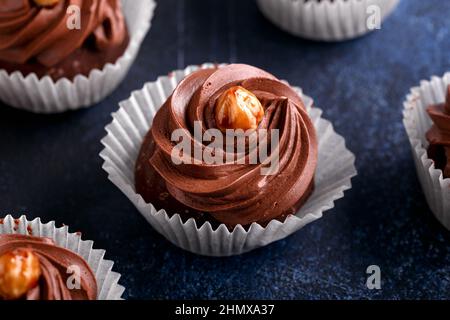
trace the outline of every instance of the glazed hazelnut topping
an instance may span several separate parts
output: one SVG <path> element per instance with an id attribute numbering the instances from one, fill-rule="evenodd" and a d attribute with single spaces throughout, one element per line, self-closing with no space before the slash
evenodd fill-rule
<path id="1" fill-rule="evenodd" d="M 256 129 L 264 116 L 264 110 L 258 98 L 251 92 L 240 86 L 233 86 L 221 94 L 217 102 L 215 110 L 215 118 L 217 127 L 224 132 L 228 129 L 241 129 L 245 130 L 252 129 Z"/>
<path id="2" fill-rule="evenodd" d="M 0 257 L 0 297 L 7 300 L 13 300 L 18 299 L 25 295 L 29 290 L 35 287 L 38 283 L 39 278 L 41 274 L 41 270 L 39 260 L 31 250 L 27 249 L 18 249 L 6 253 Z"/>
<path id="3" fill-rule="evenodd" d="M 57 4 L 60 0 L 34 0 L 34 1 L 38 6 L 47 7 L 53 6 Z"/>

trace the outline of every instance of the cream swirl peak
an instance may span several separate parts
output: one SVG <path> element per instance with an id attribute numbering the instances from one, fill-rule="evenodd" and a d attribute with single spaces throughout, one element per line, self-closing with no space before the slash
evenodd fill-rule
<path id="1" fill-rule="evenodd" d="M 87 263 L 83 258 L 69 250 L 56 246 L 51 239 L 15 234 L 4 234 L 0 236 L 0 255 L 2 261 L 7 261 L 0 265 L 2 272 L 0 276 L 0 300 L 6 298 L 11 298 L 11 293 L 23 287 L 23 282 L 27 280 L 27 276 L 31 273 L 39 275 L 37 282 L 32 284 L 19 298 L 27 300 L 95 300 L 97 295 L 97 285 L 95 276 Z M 75 286 L 69 289 L 68 282 L 71 272 L 78 272 L 80 283 L 77 285 L 70 283 Z M 20 258 L 34 262 L 30 263 L 20 262 Z M 36 257 L 38 261 L 37 265 L 31 258 Z M 13 268 L 12 272 L 8 272 L 7 268 Z M 30 268 L 39 268 L 38 272 Z"/>
<path id="2" fill-rule="evenodd" d="M 219 222 L 231 227 L 238 225 L 248 225 L 254 222 L 264 224 L 273 219 L 281 219 L 294 212 L 307 200 L 313 189 L 314 174 L 317 164 L 317 140 L 315 130 L 301 99 L 293 89 L 267 72 L 251 66 L 239 64 L 233 64 L 225 67 L 200 70 L 189 75 L 181 82 L 155 116 L 152 128 L 142 147 L 136 169 L 136 188 L 146 201 L 156 204 L 149 191 L 158 179 L 162 179 L 170 196 L 187 208 L 210 215 Z M 252 164 L 248 162 L 244 164 L 226 162 L 222 164 L 211 164 L 195 161 L 181 161 L 176 165 L 172 157 L 175 144 L 171 139 L 172 133 L 176 130 L 182 129 L 191 135 L 191 144 L 205 150 L 209 146 L 194 138 L 194 123 L 201 123 L 203 132 L 218 127 L 215 116 L 217 102 L 224 92 L 235 86 L 241 87 L 256 96 L 265 111 L 257 129 L 279 130 L 279 140 L 277 148 L 279 159 L 278 173 L 274 175 L 262 175 L 260 170 L 264 163 Z M 226 149 L 222 151 L 225 157 L 231 151 Z"/>
<path id="3" fill-rule="evenodd" d="M 0 0 L 0 68 L 4 68 L 8 71 L 20 70 L 25 73 L 35 72 L 42 75 L 53 67 L 61 70 L 59 75 L 51 75 L 56 78 L 64 76 L 72 77 L 79 73 L 87 74 L 92 68 L 101 68 L 106 62 L 114 62 L 123 52 L 128 42 L 127 28 L 123 17 L 119 0 L 61 0 L 52 6 L 40 6 L 29 0 Z M 80 29 L 69 28 L 68 21 L 71 17 L 71 13 L 80 16 L 74 18 L 79 19 Z M 78 8 L 73 13 L 71 8 Z M 82 64 L 87 65 L 83 69 Z"/>
<path id="4" fill-rule="evenodd" d="M 202 121 L 194 121 L 194 134 L 189 133 L 186 129 L 176 129 L 172 132 L 171 139 L 176 145 L 172 148 L 171 159 L 173 164 L 177 165 L 184 164 L 233 165 L 260 164 L 260 171 L 262 175 L 273 175 L 278 173 L 279 167 L 279 129 L 248 129 L 245 131 L 242 129 L 228 129 L 224 132 L 214 128 L 206 130 L 202 132 Z"/>

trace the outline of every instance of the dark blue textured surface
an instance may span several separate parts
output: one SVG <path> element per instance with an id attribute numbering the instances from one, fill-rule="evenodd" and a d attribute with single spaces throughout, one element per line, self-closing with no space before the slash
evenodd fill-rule
<path id="1" fill-rule="evenodd" d="M 335 298 L 339 299 L 358 298 L 450 298 L 450 233 L 438 224 L 427 207 L 417 179 L 407 138 L 402 125 L 402 102 L 409 89 L 421 80 L 450 70 L 450 7 L 446 0 L 403 0 L 396 11 L 383 25 L 381 30 L 361 39 L 338 44 L 323 44 L 300 40 L 278 30 L 263 18 L 253 1 L 221 0 L 160 0 L 152 28 L 128 77 L 112 96 L 91 109 L 54 116 L 39 116 L 0 106 L 0 209 L 3 214 L 23 214 L 70 225 L 72 231 L 81 230 L 85 239 L 93 239 L 98 247 L 107 249 L 107 257 L 115 261 L 115 269 L 122 274 L 121 283 L 127 287 L 126 298 L 295 298 L 306 299 Z M 287 239 L 242 256 L 222 259 L 199 257 L 174 247 L 150 227 L 121 192 L 107 180 L 99 154 L 105 125 L 111 121 L 110 113 L 118 109 L 118 102 L 128 97 L 131 91 L 142 87 L 144 83 L 177 68 L 208 61 L 249 63 L 263 68 L 301 87 L 313 97 L 356 155 L 359 174 L 352 189 L 322 218 Z M 380 265 L 382 272 L 382 290 L 370 291 L 365 287 L 366 267 L 373 264 Z"/>

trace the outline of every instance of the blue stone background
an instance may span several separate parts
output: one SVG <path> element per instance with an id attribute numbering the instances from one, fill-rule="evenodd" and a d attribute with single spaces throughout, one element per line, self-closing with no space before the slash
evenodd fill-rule
<path id="1" fill-rule="evenodd" d="M 295 38 L 277 29 L 260 14 L 253 0 L 160 0 L 152 27 L 127 78 L 111 96 L 98 105 L 86 110 L 51 116 L 35 115 L 0 105 L 0 209 L 3 214 L 26 215 L 69 225 L 72 231 L 83 231 L 83 238 L 95 240 L 95 247 L 107 249 L 107 258 L 115 261 L 114 269 L 122 274 L 121 283 L 127 288 L 125 297 L 131 299 L 203 298 L 328 299 L 450 299 L 450 234 L 435 220 L 426 203 L 415 172 L 409 144 L 402 123 L 402 103 L 410 88 L 433 75 L 441 75 L 450 70 L 450 7 L 446 0 L 403 0 L 395 12 L 382 26 L 381 30 L 357 40 L 333 44 L 316 43 Z M 105 125 L 111 121 L 111 113 L 118 109 L 118 102 L 129 97 L 131 91 L 172 70 L 205 62 L 238 62 L 256 65 L 304 89 L 324 111 L 324 116 L 332 121 L 338 133 L 345 136 L 349 148 L 356 154 L 359 176 L 353 180 L 353 188 L 322 218 L 286 239 L 244 255 L 230 258 L 209 258 L 194 255 L 176 248 L 151 228 L 121 192 L 107 180 L 99 154 Z M 371 291 L 365 286 L 367 266 L 380 265 L 382 273 L 382 290 Z"/>

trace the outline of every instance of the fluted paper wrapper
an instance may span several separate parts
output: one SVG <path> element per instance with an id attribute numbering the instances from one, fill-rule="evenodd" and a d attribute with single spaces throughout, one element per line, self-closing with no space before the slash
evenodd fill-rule
<path id="1" fill-rule="evenodd" d="M 113 64 L 109 63 L 104 66 L 102 70 L 95 69 L 90 72 L 89 76 L 77 75 L 72 81 L 66 78 L 61 79 L 55 82 L 48 76 L 39 79 L 34 73 L 25 76 L 19 71 L 9 74 L 4 70 L 0 70 L 0 100 L 13 107 L 37 113 L 59 113 L 91 106 L 97 103 L 113 92 L 125 77 L 136 57 L 141 44 L 151 25 L 151 21 L 156 4 L 154 0 L 122 0 L 122 6 L 130 37 L 130 42 L 124 54 Z"/>
<path id="2" fill-rule="evenodd" d="M 129 99 L 120 103 L 120 108 L 113 116 L 113 122 L 106 127 L 107 135 L 102 141 L 105 147 L 100 155 L 104 160 L 103 168 L 108 174 L 110 179 L 131 201 L 153 227 L 174 244 L 186 250 L 199 254 L 213 256 L 226 256 L 240 254 L 284 238 L 311 222 L 320 218 L 323 212 L 333 207 L 335 200 L 342 197 L 345 190 L 351 188 L 351 178 L 357 174 L 354 164 L 355 156 L 346 148 L 344 139 L 335 133 L 331 123 L 321 118 L 321 109 L 311 107 L 313 103 L 311 98 L 303 96 L 307 108 L 318 133 L 319 147 L 318 166 L 315 179 L 315 189 L 311 197 L 296 215 L 289 216 L 284 222 L 273 220 L 265 228 L 254 222 L 247 230 L 239 225 L 231 232 L 222 224 L 214 231 L 209 221 L 198 228 L 193 217 L 184 223 L 178 214 L 168 215 L 164 208 L 155 208 L 152 204 L 148 203 L 135 191 L 134 176 L 135 163 L 143 140 L 150 128 L 155 114 L 183 78 L 200 67 L 191 66 L 183 70 L 176 71 L 167 76 L 160 77 L 157 81 L 146 84 L 142 90 L 133 93 Z M 204 64 L 200 68 L 211 68 L 212 64 Z M 295 88 L 300 94 L 302 90 Z"/>
<path id="3" fill-rule="evenodd" d="M 94 241 L 85 241 L 81 239 L 81 235 L 76 233 L 70 233 L 67 226 L 57 228 L 54 221 L 46 223 L 42 223 L 39 217 L 31 221 L 27 220 L 26 216 L 22 216 L 18 219 L 14 219 L 11 215 L 7 215 L 0 224 L 0 234 L 15 234 L 30 235 L 38 237 L 44 237 L 52 239 L 57 246 L 73 251 L 82 257 L 89 265 L 95 275 L 98 287 L 97 300 L 122 300 L 122 295 L 125 290 L 123 286 L 119 285 L 118 282 L 121 276 L 120 274 L 112 271 L 113 262 L 104 259 L 105 254 L 105 250 L 93 249 Z"/>
<path id="4" fill-rule="evenodd" d="M 273 23 L 282 29 L 294 35 L 313 40 L 328 41 L 343 41 L 361 36 L 371 31 L 367 24 L 367 20 L 371 15 L 370 6 L 375 5 L 380 9 L 381 20 L 384 20 L 395 8 L 400 0 L 321 0 L 323 1 L 311 0 L 307 1 L 301 0 L 258 0 L 259 7 L 263 14 Z"/>
<path id="5" fill-rule="evenodd" d="M 430 81 L 422 81 L 420 86 L 412 88 L 404 104 L 404 125 L 406 129 L 412 149 L 415 164 L 420 182 L 429 206 L 436 217 L 446 228 L 450 230 L 450 179 L 444 179 L 442 170 L 435 168 L 433 160 L 428 157 L 427 150 L 429 144 L 426 138 L 426 134 L 433 124 L 431 119 L 426 112 L 426 108 L 431 105 L 444 102 L 446 97 L 446 90 L 450 82 L 450 73 L 446 73 L 442 78 L 436 77 L 432 77 Z"/>

